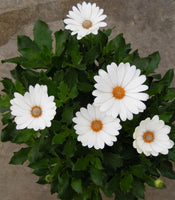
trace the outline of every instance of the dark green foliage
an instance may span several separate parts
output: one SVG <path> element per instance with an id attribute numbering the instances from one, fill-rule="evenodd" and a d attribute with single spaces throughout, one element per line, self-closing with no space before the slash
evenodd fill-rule
<path id="1" fill-rule="evenodd" d="M 0 111 L 2 113 L 2 123 L 3 127 L 1 137 L 2 142 L 10 141 L 17 144 L 24 144 L 28 146 L 16 152 L 11 159 L 10 164 L 23 164 L 27 159 L 29 163 L 29 167 L 33 169 L 33 173 L 39 177 L 38 184 L 51 184 L 51 193 L 58 193 L 58 198 L 65 200 L 102 200 L 100 190 L 108 197 L 115 196 L 115 200 L 129 200 L 144 199 L 145 183 L 154 188 L 154 181 L 161 175 L 175 180 L 175 173 L 169 160 L 175 162 L 175 147 L 170 150 L 168 156 L 160 155 L 156 157 L 147 157 L 143 154 L 138 154 L 132 145 L 133 141 L 133 132 L 141 120 L 157 115 L 171 127 L 170 138 L 175 141 L 175 126 L 173 123 L 175 120 L 175 88 L 170 88 L 174 73 L 173 70 L 168 70 L 162 78 L 160 74 L 155 74 L 155 70 L 158 66 L 160 59 L 160 54 L 156 52 L 144 58 L 140 57 L 137 50 L 131 53 L 131 49 L 130 44 L 126 44 L 124 37 L 121 33 L 113 39 L 109 41 L 110 30 L 99 31 L 98 35 L 89 35 L 81 40 L 78 40 L 67 31 L 60 30 L 54 33 L 55 41 L 55 50 L 52 49 L 52 33 L 48 26 L 45 22 L 38 20 L 35 25 L 34 30 L 34 40 L 24 35 L 18 36 L 17 46 L 21 56 L 9 59 L 3 61 L 17 64 L 15 68 L 11 73 L 13 80 L 6 78 L 2 78 L 3 92 L 0 96 Z M 146 111 L 140 114 L 134 116 L 132 121 L 121 122 L 122 128 L 116 142 L 112 147 L 106 147 L 102 150 L 89 149 L 81 145 L 77 140 L 77 136 L 73 128 L 74 125 L 72 119 L 77 111 L 82 107 L 86 107 L 88 103 L 92 103 L 94 99 L 92 92 L 94 88 L 94 77 L 98 72 L 99 69 L 106 69 L 106 65 L 112 63 L 129 62 L 141 70 L 141 73 L 147 75 L 147 81 L 146 83 L 149 87 L 148 93 L 150 97 L 146 103 L 147 107 Z M 48 94 L 54 96 L 57 109 L 57 113 L 50 128 L 37 132 L 31 129 L 27 129 L 16 131 L 16 125 L 10 111 L 10 101 L 14 96 L 14 91 L 23 95 L 28 90 L 29 85 L 35 85 L 36 83 L 47 85 L 48 89 Z"/>
<path id="2" fill-rule="evenodd" d="M 18 132 L 16 129 L 16 124 L 12 123 L 12 120 L 10 120 L 5 123 L 8 123 L 8 125 L 3 128 L 1 134 L 1 141 L 3 142 L 10 141 L 14 142 L 13 141 Z"/>
<path id="3" fill-rule="evenodd" d="M 132 187 L 133 177 L 131 174 L 126 173 L 124 176 L 124 177 L 121 178 L 120 183 L 120 187 L 123 192 L 127 193 L 130 189 Z"/>
<path id="4" fill-rule="evenodd" d="M 34 34 L 34 42 L 36 42 L 36 43 L 40 48 L 41 50 L 44 46 L 45 47 L 50 51 L 52 50 L 52 35 L 51 37 L 52 32 L 51 31 L 46 23 L 40 20 L 38 20 L 35 25 L 34 28 L 33 32 Z"/>
<path id="5" fill-rule="evenodd" d="M 22 164 L 27 160 L 29 151 L 30 151 L 30 148 L 21 148 L 18 152 L 14 152 L 14 156 L 11 158 L 10 163 L 10 164 L 19 165 L 17 164 Z"/>
<path id="6" fill-rule="evenodd" d="M 77 179 L 73 178 L 71 182 L 71 185 L 74 190 L 78 193 L 82 193 L 82 183 L 81 179 Z"/>

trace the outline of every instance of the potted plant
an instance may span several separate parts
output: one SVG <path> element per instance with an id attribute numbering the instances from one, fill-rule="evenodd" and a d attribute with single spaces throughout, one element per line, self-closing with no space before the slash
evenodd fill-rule
<path id="1" fill-rule="evenodd" d="M 26 144 L 10 159 L 10 164 L 22 164 L 28 160 L 29 166 L 38 177 L 38 184 L 50 184 L 52 193 L 58 193 L 58 198 L 62 200 L 102 200 L 101 193 L 116 200 L 127 200 L 144 199 L 145 184 L 157 188 L 165 188 L 165 186 L 159 175 L 175 179 L 175 173 L 172 167 L 172 162 L 175 162 L 175 149 L 174 145 L 175 135 L 175 98 L 175 88 L 170 88 L 173 77 L 173 69 L 168 70 L 163 77 L 155 72 L 158 67 L 160 57 L 158 51 L 144 58 L 140 57 L 137 50 L 131 52 L 131 45 L 126 43 L 122 33 L 109 40 L 112 29 L 98 30 L 107 25 L 104 21 L 106 17 L 102 9 L 95 4 L 85 2 L 72 7 L 64 21 L 66 30 L 58 30 L 52 37 L 52 32 L 44 21 L 38 20 L 35 25 L 33 32 L 34 36 L 33 40 L 23 34 L 17 37 L 17 46 L 21 56 L 3 60 L 2 62 L 16 63 L 16 67 L 11 72 L 12 79 L 2 77 L 3 92 L 0 96 L 0 110 L 2 114 L 2 121 L 3 127 L 1 137 L 2 142 L 10 141 L 17 144 Z"/>

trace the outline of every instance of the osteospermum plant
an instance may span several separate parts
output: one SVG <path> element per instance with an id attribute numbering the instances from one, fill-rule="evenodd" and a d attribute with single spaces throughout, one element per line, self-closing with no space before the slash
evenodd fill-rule
<path id="1" fill-rule="evenodd" d="M 175 88 L 170 87 L 174 76 L 172 68 L 162 76 L 154 72 L 158 67 L 160 57 L 158 51 L 144 58 L 140 57 L 137 50 L 132 52 L 130 45 L 125 43 L 122 33 L 110 40 L 111 29 L 99 30 L 108 24 L 104 21 L 106 17 L 101 8 L 94 4 L 84 2 L 74 6 L 65 19 L 65 30 L 59 30 L 54 33 L 54 38 L 52 38 L 52 32 L 44 21 L 38 20 L 33 28 L 34 40 L 22 34 L 17 39 L 17 45 L 20 56 L 4 60 L 1 63 L 15 63 L 16 67 L 11 72 L 11 78 L 2 77 L 1 81 L 3 88 L 0 97 L 0 110 L 2 114 L 2 123 L 1 142 L 10 141 L 17 144 L 26 144 L 10 159 L 10 164 L 22 164 L 28 160 L 29 166 L 39 178 L 37 184 L 50 184 L 52 193 L 58 193 L 58 199 L 65 200 L 102 200 L 101 193 L 116 200 L 129 200 L 144 199 L 145 185 L 157 188 L 164 188 L 165 186 L 160 176 L 175 179 L 172 163 L 175 162 L 175 148 L 174 144 L 175 138 Z"/>

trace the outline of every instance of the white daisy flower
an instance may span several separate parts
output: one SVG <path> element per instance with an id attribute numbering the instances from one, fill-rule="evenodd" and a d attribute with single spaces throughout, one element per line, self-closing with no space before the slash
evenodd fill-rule
<path id="1" fill-rule="evenodd" d="M 107 66 L 107 72 L 101 69 L 99 70 L 98 75 L 94 77 L 95 81 L 97 82 L 95 85 L 96 90 L 94 90 L 92 94 L 96 97 L 94 101 L 95 105 L 100 107 L 100 111 L 103 111 L 115 118 L 119 115 L 122 121 L 125 121 L 126 119 L 133 120 L 133 114 L 138 114 L 139 112 L 143 112 L 146 108 L 145 104 L 141 101 L 145 101 L 149 98 L 148 94 L 142 92 L 148 89 L 148 86 L 143 84 L 146 80 L 146 75 L 140 75 L 141 72 L 140 69 L 136 69 L 136 66 L 132 65 L 131 67 L 129 63 L 120 63 L 118 67 L 114 62 Z"/>
<path id="2" fill-rule="evenodd" d="M 70 34 L 74 35 L 77 34 L 77 39 L 79 40 L 91 33 L 95 34 L 95 36 L 98 32 L 98 29 L 101 27 L 105 27 L 107 24 L 104 22 L 102 22 L 107 16 L 103 14 L 103 9 L 100 9 L 94 2 L 93 4 L 84 2 L 81 4 L 77 3 L 77 7 L 73 6 L 72 9 L 67 16 L 69 18 L 65 19 L 64 20 L 65 25 L 66 23 L 65 29 L 71 30 L 73 32 Z"/>
<path id="3" fill-rule="evenodd" d="M 115 120 L 112 116 L 108 116 L 103 112 L 100 111 L 96 106 L 89 104 L 88 103 L 87 108 L 87 109 L 82 107 L 79 112 L 76 113 L 76 117 L 72 119 L 74 123 L 77 123 L 74 127 L 78 136 L 77 140 L 81 142 L 83 146 L 87 146 L 90 148 L 94 147 L 96 149 L 103 149 L 105 145 L 106 144 L 112 147 L 113 143 L 113 142 L 117 141 L 117 137 L 115 136 L 119 135 L 119 131 L 117 131 L 121 129 L 120 121 L 117 117 Z"/>
<path id="4" fill-rule="evenodd" d="M 36 131 L 40 129 L 44 129 L 46 127 L 50 127 L 51 125 L 51 121 L 54 117 L 56 113 L 56 105 L 54 101 L 54 96 L 48 96 L 47 90 L 47 86 L 45 85 L 41 85 L 37 84 L 33 87 L 34 86 L 29 86 L 29 92 L 26 92 L 23 97 L 20 93 L 15 92 L 14 95 L 16 97 L 9 102 L 13 105 L 9 108 L 11 109 L 11 114 L 15 116 L 15 120 L 16 124 L 17 124 L 16 129 L 25 129 L 23 128 L 33 129 Z"/>
<path id="5" fill-rule="evenodd" d="M 156 114 L 152 119 L 148 118 L 140 122 L 140 124 L 138 127 L 137 126 L 133 135 L 134 140 L 133 145 L 136 149 L 138 153 L 142 153 L 142 152 L 147 156 L 153 155 L 154 156 L 158 156 L 159 152 L 160 153 L 165 155 L 168 154 L 168 149 L 172 148 L 174 146 L 174 142 L 173 141 L 169 139 L 168 135 L 171 129 L 171 127 L 165 124 L 163 120 L 159 120 L 159 118 Z"/>

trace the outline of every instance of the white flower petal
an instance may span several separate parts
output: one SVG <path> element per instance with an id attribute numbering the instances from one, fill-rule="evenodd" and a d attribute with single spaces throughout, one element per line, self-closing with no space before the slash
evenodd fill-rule
<path id="1" fill-rule="evenodd" d="M 56 113 L 56 104 L 53 102 L 54 98 L 53 96 L 48 97 L 47 90 L 47 86 L 43 85 L 36 84 L 34 87 L 30 85 L 29 88 L 29 92 L 26 92 L 23 97 L 22 95 L 18 93 L 14 93 L 15 98 L 11 100 L 11 102 L 12 106 L 10 107 L 11 111 L 11 114 L 15 116 L 15 121 L 17 125 L 17 129 L 22 129 L 27 128 L 36 130 L 43 129 L 46 127 L 51 126 L 51 122 L 50 122 L 54 117 Z M 41 110 L 40 114 L 39 115 L 34 117 L 32 114 L 32 110 L 37 108 L 34 107 L 36 107 Z"/>
<path id="2" fill-rule="evenodd" d="M 120 63 L 118 67 L 114 62 L 107 66 L 107 72 L 101 69 L 99 70 L 98 74 L 94 78 L 96 82 L 95 87 L 97 89 L 92 92 L 93 96 L 96 96 L 94 101 L 95 105 L 99 106 L 100 110 L 105 112 L 109 115 L 116 117 L 119 115 L 121 119 L 125 121 L 126 119 L 133 120 L 133 114 L 137 114 L 144 111 L 146 109 L 146 105 L 141 101 L 148 101 L 149 95 L 142 92 L 148 89 L 148 86 L 142 85 L 146 79 L 146 75 L 140 75 L 141 71 L 134 66 L 132 66 L 128 63 Z"/>
<path id="3" fill-rule="evenodd" d="M 137 87 L 138 86 L 142 84 L 146 81 L 146 76 L 144 75 L 142 75 L 138 77 L 133 80 L 131 80 L 133 81 L 129 83 L 125 88 L 126 90 L 130 90 Z"/>
<path id="4" fill-rule="evenodd" d="M 101 111 L 107 111 L 108 112 L 112 104 L 113 105 L 115 102 L 114 98 L 112 98 L 110 99 L 104 103 L 102 105 L 100 108 Z"/>
<path id="5" fill-rule="evenodd" d="M 103 15 L 103 9 L 99 9 L 99 6 L 98 8 L 94 2 L 93 4 L 84 2 L 81 4 L 77 3 L 77 7 L 73 6 L 72 9 L 67 16 L 69 18 L 64 19 L 64 23 L 66 24 L 65 29 L 71 30 L 73 35 L 76 34 L 77 34 L 77 39 L 79 40 L 91 33 L 95 34 L 95 35 L 97 34 L 100 27 L 104 27 L 108 24 L 102 21 L 106 18 L 106 15 Z M 90 23 L 90 25 L 85 28 L 83 25 L 84 20 L 85 21 L 89 21 Z"/>
<path id="6" fill-rule="evenodd" d="M 135 93 L 127 92 L 126 95 L 127 96 L 131 97 L 138 100 L 144 101 L 148 100 L 149 96 L 148 94 L 144 93 Z"/>
<path id="7" fill-rule="evenodd" d="M 102 84 L 98 84 L 98 83 L 94 85 L 96 89 L 98 89 L 100 91 L 104 92 L 108 92 L 112 93 L 112 88 L 108 85 L 103 82 Z"/>
<path id="8" fill-rule="evenodd" d="M 116 80 L 117 73 L 116 68 L 117 70 L 117 65 L 114 63 L 110 64 L 112 65 L 107 65 L 108 76 L 109 76 L 112 83 L 113 83 L 113 87 L 115 87 L 118 83 L 117 78 Z"/>
<path id="9" fill-rule="evenodd" d="M 135 92 L 141 92 L 147 90 L 148 90 L 148 86 L 146 85 L 140 85 L 134 88 L 130 89 L 129 89 L 126 91 L 134 93 Z"/>
<path id="10" fill-rule="evenodd" d="M 98 107 L 94 105 L 88 104 L 86 110 L 86 108 L 82 108 L 76 113 L 76 117 L 75 117 L 71 120 L 76 124 L 74 127 L 76 134 L 78 135 L 77 140 L 81 142 L 83 146 L 87 146 L 90 148 L 94 147 L 96 149 L 103 149 L 105 144 L 109 146 L 113 145 L 113 142 L 117 141 L 117 140 L 116 136 L 119 135 L 119 130 L 121 129 L 120 120 L 116 118 L 115 120 L 112 116 L 107 116 L 105 112 L 101 112 Z M 93 127 L 94 123 L 97 123 L 97 129 Z"/>
<path id="11" fill-rule="evenodd" d="M 94 102 L 98 104 L 98 103 L 102 103 L 109 100 L 113 98 L 112 94 L 110 93 L 104 93 L 100 95 L 95 99 L 95 101 Z"/>
<path id="12" fill-rule="evenodd" d="M 140 124 L 138 127 L 137 126 L 133 135 L 134 140 L 133 145 L 134 148 L 136 148 L 138 153 L 142 153 L 142 152 L 147 156 L 151 155 L 156 156 L 160 153 L 164 154 L 168 154 L 168 150 L 172 148 L 174 146 L 174 142 L 170 140 L 167 134 L 170 132 L 170 127 L 164 124 L 165 123 L 161 120 L 159 120 L 159 118 L 157 115 L 152 118 L 153 119 L 148 118 L 140 122 Z M 152 140 L 146 139 L 148 133 L 149 135 L 151 131 L 152 136 L 153 134 Z"/>
<path id="13" fill-rule="evenodd" d="M 97 149 L 103 149 L 105 145 L 105 143 L 102 138 L 98 136 L 96 141 L 96 145 L 93 146 Z"/>
<path id="14" fill-rule="evenodd" d="M 91 121 L 91 117 L 89 116 L 89 112 L 87 110 L 87 108 L 86 110 L 83 106 L 80 110 L 81 115 L 88 120 Z"/>

